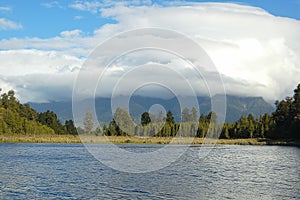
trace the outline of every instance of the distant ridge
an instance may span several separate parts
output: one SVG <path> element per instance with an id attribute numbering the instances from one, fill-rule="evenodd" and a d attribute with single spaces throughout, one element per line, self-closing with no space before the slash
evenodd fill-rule
<path id="1" fill-rule="evenodd" d="M 247 115 L 251 113 L 257 118 L 260 114 L 268 113 L 272 113 L 274 111 L 274 107 L 263 99 L 262 97 L 243 97 L 231 95 L 226 95 L 227 103 L 226 122 L 233 122 L 239 119 L 243 115 Z M 139 119 L 141 115 L 144 111 L 148 111 L 150 107 L 154 104 L 159 104 L 163 106 L 166 110 L 171 110 L 173 114 L 176 121 L 180 121 L 180 116 L 181 116 L 179 103 L 176 97 L 169 99 L 165 99 L 153 97 L 132 96 L 129 103 L 131 114 L 135 119 Z M 66 101 L 64 102 L 34 103 L 32 102 L 29 103 L 31 107 L 39 112 L 43 112 L 49 110 L 53 111 L 58 114 L 59 119 L 63 122 L 68 119 L 72 119 L 72 101 Z M 110 110 L 111 104 L 111 99 L 99 97 L 95 101 L 97 115 L 102 122 L 108 122 L 112 119 L 112 115 Z M 200 113 L 208 114 L 211 110 L 211 101 L 210 97 L 200 96 L 197 98 L 199 105 Z M 84 107 L 82 108 L 83 116 L 85 113 Z M 188 99 L 193 97 L 184 97 Z M 212 98 L 217 98 L 217 95 Z M 84 105 L 84 99 L 83 102 Z"/>

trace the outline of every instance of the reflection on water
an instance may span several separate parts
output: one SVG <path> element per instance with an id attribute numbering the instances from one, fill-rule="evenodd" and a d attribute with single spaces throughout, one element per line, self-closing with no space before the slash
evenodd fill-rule
<path id="1" fill-rule="evenodd" d="M 111 169 L 103 165 L 88 153 L 84 146 L 75 144 L 0 144 L 0 199 L 108 199 L 216 199 L 300 199 L 300 168 L 299 164 L 300 148 L 294 147 L 266 146 L 218 146 L 212 150 L 208 157 L 202 159 L 198 158 L 199 147 L 191 147 L 180 159 L 164 169 L 150 173 L 140 174 L 125 173 Z M 161 148 L 159 145 L 129 145 L 121 145 L 126 149 L 137 152 L 153 151 L 153 148 Z"/>

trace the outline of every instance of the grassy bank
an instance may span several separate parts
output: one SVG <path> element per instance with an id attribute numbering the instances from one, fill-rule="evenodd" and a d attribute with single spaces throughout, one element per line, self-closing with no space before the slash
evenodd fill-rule
<path id="1" fill-rule="evenodd" d="M 204 140 L 201 138 L 177 138 L 172 141 L 172 138 L 168 137 L 143 137 L 121 136 L 111 136 L 105 137 L 90 135 L 75 136 L 71 135 L 33 135 L 11 134 L 4 134 L 0 136 L 0 143 L 83 143 L 91 143 L 104 144 L 110 142 L 117 144 L 123 144 L 127 143 L 138 144 L 167 144 L 171 142 L 175 144 L 190 144 L 188 143 L 197 144 L 202 144 Z M 221 139 L 217 140 L 217 144 L 242 145 L 283 145 L 300 146 L 300 141 L 282 140 L 272 140 L 264 139 L 250 138 L 248 139 Z"/>
<path id="2" fill-rule="evenodd" d="M 79 137 L 78 136 L 68 135 L 33 135 L 15 134 L 2 134 L 4 135 L 0 135 L 0 143 L 81 143 L 81 141 Z"/>

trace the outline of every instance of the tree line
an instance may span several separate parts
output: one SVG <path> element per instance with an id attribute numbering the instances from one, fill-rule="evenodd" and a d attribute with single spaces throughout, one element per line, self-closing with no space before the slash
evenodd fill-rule
<path id="1" fill-rule="evenodd" d="M 216 113 L 212 112 L 206 115 L 202 114 L 198 117 L 198 112 L 194 107 L 190 110 L 187 108 L 182 109 L 181 120 L 180 124 L 175 122 L 172 112 L 169 110 L 164 117 L 161 111 L 157 116 L 145 112 L 141 115 L 140 124 L 134 124 L 134 120 L 126 110 L 121 108 L 117 108 L 114 114 L 114 117 L 108 125 L 104 124 L 102 128 L 99 125 L 94 132 L 92 130 L 92 117 L 91 113 L 87 112 L 84 129 L 81 130 L 80 133 L 94 133 L 97 135 L 116 136 L 122 136 L 129 135 L 150 137 L 148 136 L 167 137 L 179 136 L 186 137 L 206 137 L 209 132 L 211 137 L 216 137 L 219 129 L 220 134 L 219 137 L 225 139 L 248 138 L 260 138 L 283 139 L 300 139 L 300 84 L 295 88 L 293 97 L 287 97 L 284 100 L 275 102 L 276 110 L 271 114 L 266 113 L 256 118 L 251 113 L 248 116 L 242 115 L 236 122 L 232 123 L 219 124 L 218 122 Z M 89 123 L 89 127 L 85 125 Z"/>
<path id="2" fill-rule="evenodd" d="M 275 102 L 276 110 L 271 114 L 263 114 L 256 118 L 251 113 L 247 116 L 242 115 L 239 120 L 233 123 L 226 123 L 223 125 L 218 123 L 218 117 L 214 112 L 198 115 L 198 111 L 194 108 L 190 109 L 186 108 L 182 109 L 181 122 L 179 123 L 175 122 L 172 112 L 170 110 L 164 115 L 162 111 L 156 116 L 145 111 L 141 116 L 140 123 L 136 124 L 126 109 L 116 108 L 113 119 L 109 123 L 102 126 L 94 127 L 93 114 L 88 110 L 83 121 L 83 128 L 79 127 L 75 127 L 73 120 L 66 120 L 64 124 L 61 123 L 56 114 L 52 111 L 48 111 L 39 113 L 31 108 L 29 104 L 22 104 L 15 98 L 15 93 L 12 89 L 6 93 L 1 94 L 0 101 L 0 134 L 69 134 L 73 135 L 82 134 L 90 134 L 112 136 L 118 136 L 131 135 L 149 137 L 149 136 L 160 137 L 172 137 L 176 135 L 184 137 L 206 137 L 208 133 L 213 134 L 209 136 L 216 136 L 219 129 L 221 138 L 249 138 L 296 139 L 300 139 L 300 84 L 298 84 L 292 97 L 286 97 L 284 100 Z"/>
<path id="3" fill-rule="evenodd" d="M 0 101 L 0 134 L 69 134 L 76 135 L 77 131 L 73 121 L 71 120 L 66 120 L 64 125 L 61 123 L 56 114 L 52 111 L 48 111 L 39 113 L 31 108 L 29 104 L 22 104 L 16 99 L 14 90 L 11 90 L 6 93 L 1 94 Z"/>

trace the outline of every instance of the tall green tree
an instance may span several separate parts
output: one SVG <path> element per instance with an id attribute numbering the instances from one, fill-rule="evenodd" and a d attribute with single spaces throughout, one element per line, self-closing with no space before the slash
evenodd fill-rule
<path id="1" fill-rule="evenodd" d="M 196 122 L 198 117 L 198 113 L 197 109 L 193 107 L 191 111 L 190 120 L 190 121 L 195 122 Z"/>
<path id="2" fill-rule="evenodd" d="M 95 135 L 98 136 L 102 136 L 103 135 L 100 125 L 98 125 L 95 131 Z"/>
<path id="3" fill-rule="evenodd" d="M 112 119 L 109 124 L 107 134 L 107 136 L 117 136 L 118 134 L 118 127 L 116 122 L 115 119 Z"/>
<path id="4" fill-rule="evenodd" d="M 215 112 L 209 112 L 209 113 L 206 118 L 207 118 L 206 122 L 207 121 L 211 123 L 217 124 L 217 116 Z"/>
<path id="5" fill-rule="evenodd" d="M 134 121 L 132 117 L 130 115 L 127 110 L 121 108 L 117 108 L 114 115 L 115 122 L 117 123 L 117 131 L 118 135 L 124 135 L 133 134 L 134 132 Z"/>
<path id="6" fill-rule="evenodd" d="M 225 139 L 229 139 L 230 137 L 229 130 L 229 126 L 231 125 L 227 124 L 224 124 L 220 137 L 221 138 Z"/>
<path id="7" fill-rule="evenodd" d="M 77 133 L 78 135 L 77 130 L 74 124 L 73 120 L 66 120 L 65 123 L 66 130 L 68 134 L 75 135 L 77 135 Z"/>
<path id="8" fill-rule="evenodd" d="M 182 122 L 186 122 L 190 121 L 190 113 L 188 112 L 190 112 L 188 108 L 184 108 L 182 111 L 181 120 Z"/>
<path id="9" fill-rule="evenodd" d="M 293 100 L 292 104 L 291 112 L 292 116 L 291 128 L 290 133 L 291 131 L 290 137 L 296 138 L 300 138 L 300 85 L 299 83 L 297 87 L 294 91 L 294 93 L 293 97 L 294 101 Z"/>
<path id="10" fill-rule="evenodd" d="M 294 93 L 293 97 L 286 97 L 286 99 L 281 101 L 276 101 L 275 103 L 276 107 L 276 111 L 272 114 L 272 118 L 274 121 L 272 128 L 273 129 L 269 132 L 268 137 L 283 138 L 300 138 L 300 85 L 299 83 L 297 87 L 294 91 Z"/>
<path id="11" fill-rule="evenodd" d="M 66 131 L 62 124 L 60 122 L 56 114 L 52 111 L 46 110 L 48 111 L 40 113 L 38 117 L 38 121 L 42 124 L 47 126 L 53 129 L 56 134 L 66 134 Z"/>
<path id="12" fill-rule="evenodd" d="M 150 122 L 151 124 L 151 119 L 149 113 L 148 112 L 144 112 L 141 116 L 141 124 L 144 126 L 149 124 Z"/>
<path id="13" fill-rule="evenodd" d="M 103 135 L 106 136 L 107 136 L 108 131 L 107 128 L 106 124 L 104 124 L 103 127 Z"/>
<path id="14" fill-rule="evenodd" d="M 23 117 L 24 117 L 29 120 L 33 120 L 34 121 L 38 119 L 38 113 L 33 109 L 32 109 L 28 103 L 25 104 L 21 106 L 20 116 Z"/>
<path id="15" fill-rule="evenodd" d="M 166 123 L 171 124 L 175 124 L 174 118 L 172 112 L 169 110 L 166 115 Z"/>
<path id="16" fill-rule="evenodd" d="M 83 123 L 84 127 L 84 130 L 86 134 L 91 134 L 94 126 L 93 119 L 93 115 L 91 111 L 89 110 L 87 110 L 86 113 Z"/>
<path id="17" fill-rule="evenodd" d="M 163 122 L 164 120 L 164 116 L 162 111 L 160 110 L 157 117 L 157 122 Z"/>

